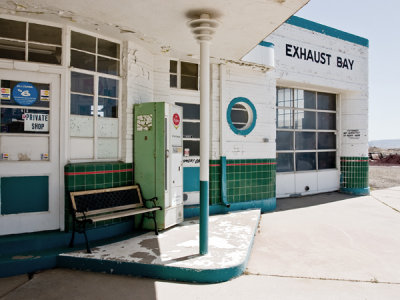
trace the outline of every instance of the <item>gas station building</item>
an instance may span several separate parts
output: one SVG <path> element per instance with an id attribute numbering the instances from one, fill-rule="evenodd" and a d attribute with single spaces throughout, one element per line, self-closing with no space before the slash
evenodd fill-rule
<path id="1" fill-rule="evenodd" d="M 1 128 L 0 133 L 0 238 L 51 231 L 70 232 L 72 219 L 69 192 L 100 189 L 140 184 L 144 198 L 158 197 L 164 213 L 160 229 L 168 228 L 188 218 L 201 215 L 202 200 L 207 202 L 209 214 L 218 214 L 254 208 L 267 212 L 275 210 L 277 198 L 307 195 L 335 191 L 360 195 L 368 194 L 368 39 L 293 16 L 308 0 L 267 1 L 246 5 L 229 1 L 202 1 L 202 6 L 196 1 L 147 1 L 139 3 L 124 1 L 110 8 L 107 1 L 92 2 L 35 0 L 1 4 L 0 31 Z M 97 240 L 127 232 L 133 227 L 129 217 L 97 224 L 91 229 Z"/>

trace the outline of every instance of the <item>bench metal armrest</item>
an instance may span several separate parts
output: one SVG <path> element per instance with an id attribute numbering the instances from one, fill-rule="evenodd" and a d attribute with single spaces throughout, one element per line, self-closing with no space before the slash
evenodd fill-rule
<path id="1" fill-rule="evenodd" d="M 159 207 L 161 211 L 161 208 L 162 210 L 161 206 L 157 206 L 157 203 L 156 202 L 158 198 L 156 197 L 154 197 L 150 199 L 143 199 L 145 202 L 146 203 L 150 201 L 151 201 L 153 205 L 154 206 L 150 208 L 152 208 Z"/>

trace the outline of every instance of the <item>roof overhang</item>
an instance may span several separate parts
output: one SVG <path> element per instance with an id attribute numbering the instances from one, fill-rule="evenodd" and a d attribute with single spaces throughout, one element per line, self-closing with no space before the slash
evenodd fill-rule
<path id="1" fill-rule="evenodd" d="M 56 20 L 106 32 L 106 27 L 111 28 L 127 40 L 135 37 L 151 45 L 152 51 L 174 51 L 182 55 L 197 56 L 199 52 L 199 48 L 187 24 L 189 20 L 197 18 L 203 12 L 208 13 L 220 22 L 212 41 L 211 57 L 237 60 L 241 58 L 293 14 L 306 4 L 310 0 L 261 0 L 255 1 L 215 0 L 115 0 L 19 0 L 15 1 L 0 1 L 0 13 L 10 13 L 18 15 L 27 15 L 33 18 Z"/>

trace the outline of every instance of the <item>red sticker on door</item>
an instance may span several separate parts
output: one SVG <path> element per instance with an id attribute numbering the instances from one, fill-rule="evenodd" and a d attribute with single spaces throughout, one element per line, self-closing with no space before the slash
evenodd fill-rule
<path id="1" fill-rule="evenodd" d="M 174 113 L 176 114 L 173 114 L 173 123 L 175 128 L 177 129 L 179 127 L 180 123 L 180 118 L 178 113 Z"/>

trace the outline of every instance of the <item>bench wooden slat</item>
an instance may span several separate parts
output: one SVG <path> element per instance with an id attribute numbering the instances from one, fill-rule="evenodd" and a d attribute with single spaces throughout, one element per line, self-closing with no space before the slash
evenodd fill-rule
<path id="1" fill-rule="evenodd" d="M 143 208 L 132 210 L 122 211 L 114 213 L 96 216 L 94 216 L 87 219 L 91 219 L 93 222 L 97 222 L 111 219 L 124 217 L 129 216 L 131 216 L 144 213 L 149 212 L 155 211 L 161 209 L 158 207 L 154 207 L 156 208 Z"/>
<path id="2" fill-rule="evenodd" d="M 113 207 L 109 208 L 95 210 L 84 212 L 86 213 L 77 212 L 76 215 L 78 217 L 83 217 L 84 215 L 87 217 L 103 213 L 113 212 L 131 209 L 136 208 L 143 207 L 143 205 L 138 203 L 139 204 L 134 204 L 122 206 Z"/>

